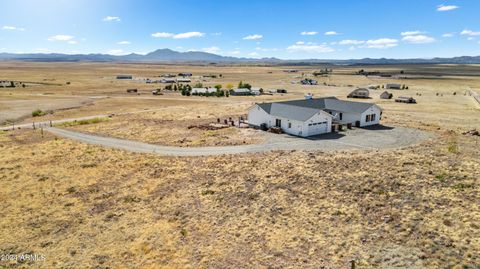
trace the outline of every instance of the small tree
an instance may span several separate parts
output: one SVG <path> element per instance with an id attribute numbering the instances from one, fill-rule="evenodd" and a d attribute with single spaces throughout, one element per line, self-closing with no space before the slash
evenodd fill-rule
<path id="1" fill-rule="evenodd" d="M 218 92 L 222 87 L 222 85 L 220 84 L 218 84 L 213 87 L 217 89 Z"/>
<path id="2" fill-rule="evenodd" d="M 230 90 L 233 89 L 234 85 L 230 83 L 226 85 L 226 89 Z"/>
<path id="3" fill-rule="evenodd" d="M 178 87 L 176 83 L 173 88 L 174 91 L 178 91 Z"/>
<path id="4" fill-rule="evenodd" d="M 203 84 L 201 83 L 196 83 L 194 86 L 194 88 L 203 88 Z"/>

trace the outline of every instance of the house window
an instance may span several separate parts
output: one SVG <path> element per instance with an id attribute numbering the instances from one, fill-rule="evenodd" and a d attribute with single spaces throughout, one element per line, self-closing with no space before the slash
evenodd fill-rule
<path id="1" fill-rule="evenodd" d="M 370 115 L 366 115 L 366 122 L 369 122 L 370 120 Z"/>
<path id="2" fill-rule="evenodd" d="M 281 127 L 281 119 L 276 119 L 275 126 L 276 127 Z"/>
<path id="3" fill-rule="evenodd" d="M 288 123 L 288 128 L 291 128 L 292 124 L 291 126 L 291 122 Z"/>
<path id="4" fill-rule="evenodd" d="M 339 113 L 339 120 L 342 120 L 343 118 L 343 113 Z"/>
<path id="5" fill-rule="evenodd" d="M 377 115 L 373 114 L 371 116 L 371 121 L 375 121 L 375 116 Z"/>

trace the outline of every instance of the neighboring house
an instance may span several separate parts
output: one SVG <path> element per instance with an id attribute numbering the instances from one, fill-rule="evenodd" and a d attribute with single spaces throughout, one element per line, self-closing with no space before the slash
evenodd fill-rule
<path id="1" fill-rule="evenodd" d="M 393 94 L 386 91 L 384 91 L 380 96 L 381 99 L 391 99 L 393 96 Z"/>
<path id="2" fill-rule="evenodd" d="M 136 89 L 127 89 L 127 91 L 126 89 L 127 93 L 136 93 L 139 91 Z"/>
<path id="3" fill-rule="evenodd" d="M 359 88 L 357 89 L 356 89 L 349 94 L 348 95 L 347 97 L 350 98 L 369 98 L 369 90 L 364 88 Z"/>
<path id="4" fill-rule="evenodd" d="M 176 81 L 178 83 L 187 83 L 191 82 L 191 80 L 187 78 L 177 78 Z"/>
<path id="5" fill-rule="evenodd" d="M 192 94 L 207 93 L 212 93 L 217 91 L 217 89 L 216 88 L 212 88 L 205 87 L 203 88 L 192 88 L 191 92 Z"/>
<path id="6" fill-rule="evenodd" d="M 129 80 L 133 79 L 133 76 L 131 75 L 118 75 L 117 74 L 116 79 L 123 80 Z"/>
<path id="7" fill-rule="evenodd" d="M 285 89 L 277 89 L 276 92 L 279 93 L 287 93 L 287 90 Z"/>
<path id="8" fill-rule="evenodd" d="M 252 95 L 252 91 L 251 93 L 250 89 L 246 88 L 239 88 L 231 90 L 230 91 L 230 95 L 237 96 L 241 96 Z"/>
<path id="9" fill-rule="evenodd" d="M 271 128 L 272 127 L 280 127 L 284 133 L 305 137 L 327 133 L 332 131 L 332 124 L 350 124 L 361 127 L 379 124 L 380 117 L 382 112 L 381 108 L 374 104 L 370 103 L 356 102 L 339 100 L 334 97 L 329 97 L 325 98 L 319 98 L 268 103 L 262 103 L 256 104 L 249 109 L 248 116 L 248 122 L 251 126 Z"/>
<path id="10" fill-rule="evenodd" d="M 253 95 L 261 95 L 263 93 L 263 89 L 258 87 L 252 87 L 250 90 Z"/>
<path id="11" fill-rule="evenodd" d="M 177 81 L 175 79 L 171 78 L 163 78 L 165 79 L 161 79 L 160 82 L 163 83 L 176 83 Z"/>
<path id="12" fill-rule="evenodd" d="M 178 76 L 185 77 L 191 77 L 192 75 L 192 73 L 179 73 Z"/>
<path id="13" fill-rule="evenodd" d="M 416 103 L 416 100 L 414 98 L 410 97 L 399 97 L 395 99 L 395 102 L 408 103 L 414 103 L 412 104 Z"/>
<path id="14" fill-rule="evenodd" d="M 389 83 L 391 84 L 386 84 L 386 89 L 393 89 L 400 90 L 402 88 L 401 84 L 397 84 Z"/>
<path id="15" fill-rule="evenodd" d="M 0 81 L 0 87 L 12 87 L 12 82 L 10 81 Z"/>
<path id="16" fill-rule="evenodd" d="M 318 81 L 316 80 L 306 78 L 302 80 L 299 82 L 303 85 L 317 85 L 318 83 Z"/>

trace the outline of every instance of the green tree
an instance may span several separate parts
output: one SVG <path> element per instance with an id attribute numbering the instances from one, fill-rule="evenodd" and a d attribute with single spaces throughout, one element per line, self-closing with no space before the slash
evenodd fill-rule
<path id="1" fill-rule="evenodd" d="M 194 86 L 194 88 L 203 88 L 203 84 L 201 83 L 196 83 Z"/>
<path id="2" fill-rule="evenodd" d="M 234 85 L 230 83 L 226 85 L 226 89 L 230 90 L 233 89 Z"/>
<path id="3" fill-rule="evenodd" d="M 218 84 L 213 87 L 217 89 L 217 91 L 221 90 L 222 86 L 221 84 Z"/>

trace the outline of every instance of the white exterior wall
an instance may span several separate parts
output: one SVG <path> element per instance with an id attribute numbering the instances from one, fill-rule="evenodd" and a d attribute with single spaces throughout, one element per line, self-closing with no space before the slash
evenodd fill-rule
<path id="1" fill-rule="evenodd" d="M 375 125 L 380 123 L 380 118 L 381 108 L 376 105 L 374 105 L 372 106 L 361 114 L 361 121 L 360 125 L 361 127 Z M 375 120 L 373 121 L 366 122 L 366 116 L 371 114 L 375 114 Z"/>
<path id="2" fill-rule="evenodd" d="M 327 133 L 331 131 L 332 117 L 327 113 L 320 111 L 309 119 L 304 122 L 280 117 L 276 117 L 271 115 L 267 113 L 257 105 L 253 105 L 249 110 L 248 115 L 248 124 L 259 127 L 261 124 L 265 123 L 267 128 L 275 127 L 276 119 L 281 119 L 281 128 L 283 132 L 292 135 L 305 137 L 314 135 L 318 135 L 323 133 Z M 319 126 L 318 124 L 309 126 L 309 124 L 319 123 L 326 122 L 326 124 Z M 291 127 L 289 129 L 289 123 L 291 123 Z"/>

